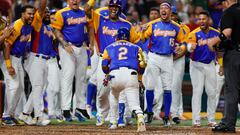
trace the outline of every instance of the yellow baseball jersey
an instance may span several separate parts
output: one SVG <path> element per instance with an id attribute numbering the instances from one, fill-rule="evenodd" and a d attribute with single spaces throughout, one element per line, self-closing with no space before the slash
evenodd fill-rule
<path id="1" fill-rule="evenodd" d="M 6 37 L 6 42 L 7 42 L 12 46 L 11 49 L 11 54 L 19 57 L 24 55 L 26 51 L 27 45 L 30 39 L 31 39 L 31 35 L 32 29 L 31 25 L 25 24 L 24 23 L 21 19 L 17 19 L 13 24 L 14 31 L 13 32 L 7 39 Z"/>
<path id="2" fill-rule="evenodd" d="M 162 55 L 169 55 L 173 53 L 174 51 L 174 46 L 176 42 L 180 43 L 181 45 L 184 41 L 184 33 L 180 25 L 173 21 L 167 22 L 165 22 L 160 19 L 156 19 L 156 20 L 150 22 L 149 25 L 149 26 L 145 32 L 143 32 L 141 37 L 145 39 L 148 38 L 150 38 L 152 43 L 150 47 L 149 45 L 149 51 L 155 53 Z"/>

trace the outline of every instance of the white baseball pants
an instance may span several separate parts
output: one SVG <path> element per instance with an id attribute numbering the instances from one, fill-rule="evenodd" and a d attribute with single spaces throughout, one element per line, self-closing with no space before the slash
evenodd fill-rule
<path id="1" fill-rule="evenodd" d="M 134 70 L 123 67 L 116 70 L 114 70 L 110 72 L 110 76 L 114 76 L 113 77 L 110 81 L 111 92 L 110 93 L 110 102 L 111 100 L 110 107 L 110 122 L 115 123 L 113 122 L 117 122 L 118 114 L 118 103 L 119 95 L 121 91 L 124 91 L 126 96 L 127 102 L 131 111 L 135 110 L 136 114 L 142 114 L 142 111 L 140 107 L 139 98 L 139 91 L 138 76 L 136 71 Z"/>
<path id="2" fill-rule="evenodd" d="M 208 64 L 197 62 L 191 60 L 190 63 L 190 75 L 193 88 L 192 105 L 192 112 L 193 116 L 192 120 L 193 124 L 200 124 L 200 120 L 201 104 L 201 100 L 204 87 L 205 85 L 205 89 L 208 96 L 207 104 L 208 122 L 215 122 L 215 118 L 216 98 L 216 87 L 217 85 L 216 70 L 214 61 Z"/>
<path id="3" fill-rule="evenodd" d="M 182 85 L 184 73 L 185 67 L 185 56 L 182 57 L 178 59 L 173 62 L 173 73 L 172 90 L 172 101 L 171 110 L 171 114 L 173 118 L 175 117 L 179 117 L 183 111 L 182 96 Z"/>
<path id="4" fill-rule="evenodd" d="M 15 70 L 15 74 L 14 76 L 10 76 L 7 70 L 7 68 L 4 60 L 3 67 L 3 71 L 5 79 L 6 85 L 6 91 L 5 95 L 6 99 L 6 103 L 5 109 L 4 116 L 8 117 L 9 116 L 14 116 L 15 111 L 18 103 L 22 95 L 23 92 L 24 94 L 24 72 L 22 64 L 22 60 L 20 56 L 20 58 L 18 58 L 14 56 L 10 56 L 11 62 L 12 62 L 12 66 Z"/>
<path id="5" fill-rule="evenodd" d="M 62 103 L 61 101 L 62 110 L 70 110 L 71 106 L 72 94 L 72 89 L 73 79 L 75 75 L 76 81 L 75 86 L 76 92 L 75 90 L 76 98 L 76 107 L 81 109 L 85 109 L 86 101 L 86 88 L 87 84 L 86 80 L 87 60 L 87 55 L 86 48 L 84 47 L 79 47 L 72 46 L 73 50 L 74 50 L 73 54 L 69 54 L 60 44 L 59 47 L 59 52 L 62 69 L 61 72 L 62 72 L 61 83 L 61 95 Z"/>

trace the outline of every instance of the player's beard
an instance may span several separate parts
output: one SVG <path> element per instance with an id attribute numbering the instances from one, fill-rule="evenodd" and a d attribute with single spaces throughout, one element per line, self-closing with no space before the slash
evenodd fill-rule
<path id="1" fill-rule="evenodd" d="M 45 25 L 49 25 L 50 23 L 50 19 L 44 19 L 43 22 Z"/>

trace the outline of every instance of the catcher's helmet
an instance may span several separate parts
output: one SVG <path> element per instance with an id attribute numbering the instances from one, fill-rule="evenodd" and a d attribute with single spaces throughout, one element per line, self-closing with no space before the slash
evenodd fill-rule
<path id="1" fill-rule="evenodd" d="M 128 29 L 124 27 L 123 27 L 119 29 L 118 30 L 118 35 L 117 36 L 118 40 L 125 40 L 129 41 L 130 35 L 130 33 Z"/>
<path id="2" fill-rule="evenodd" d="M 121 0 L 110 0 L 108 7 L 109 6 L 118 6 L 120 9 L 122 4 L 121 1 Z"/>

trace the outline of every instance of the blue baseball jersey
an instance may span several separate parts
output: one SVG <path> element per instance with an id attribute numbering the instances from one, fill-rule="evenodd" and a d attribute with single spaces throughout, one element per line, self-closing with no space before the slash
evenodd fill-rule
<path id="1" fill-rule="evenodd" d="M 139 63 L 138 56 L 141 55 L 142 55 L 142 51 L 140 47 L 136 45 L 126 41 L 121 40 L 113 43 L 106 47 L 104 51 L 103 56 L 102 66 L 109 66 L 110 71 L 122 67 L 127 67 L 131 69 L 133 69 L 137 71 L 139 70 Z"/>
<path id="2" fill-rule="evenodd" d="M 213 60 L 215 59 L 216 54 L 210 50 L 207 44 L 211 39 L 218 36 L 219 34 L 219 32 L 215 29 L 211 27 L 209 29 L 208 33 L 206 33 L 203 31 L 202 31 L 200 27 L 196 29 L 189 34 L 187 42 L 189 44 L 197 44 L 196 48 L 191 54 L 191 59 L 194 61 L 201 62 L 207 64 L 208 64 Z"/>
<path id="3" fill-rule="evenodd" d="M 41 15 L 40 17 L 38 10 L 34 15 L 34 19 L 32 24 L 33 30 L 32 34 L 31 51 L 38 54 L 41 54 L 49 56 L 57 56 L 56 47 L 54 49 L 53 39 L 54 41 L 55 37 L 53 33 L 53 29 L 48 25 L 45 25 L 42 21 Z"/>
<path id="4" fill-rule="evenodd" d="M 93 11 L 93 22 L 95 34 L 96 41 L 97 41 L 98 49 L 97 51 L 102 54 L 105 48 L 112 43 L 116 41 L 117 33 L 118 29 L 122 27 L 127 28 L 130 32 L 130 42 L 135 43 L 139 43 L 140 39 L 140 37 L 135 31 L 130 22 L 127 21 L 121 18 L 118 19 L 120 20 L 114 21 L 111 20 L 107 17 L 105 17 L 101 15 L 100 14 L 98 11 Z"/>
<path id="5" fill-rule="evenodd" d="M 21 19 L 17 19 L 13 24 L 14 31 L 13 32 L 6 40 L 12 47 L 11 48 L 11 52 L 9 52 L 13 55 L 19 56 L 19 57 L 24 55 L 27 50 L 27 46 L 29 41 L 30 41 L 31 37 L 31 33 L 32 29 L 31 25 L 25 24 L 24 23 Z"/>
<path id="6" fill-rule="evenodd" d="M 70 42 L 78 47 L 83 46 L 81 45 L 85 42 L 87 34 L 87 27 L 88 21 L 85 13 L 83 9 L 73 10 L 69 7 L 67 7 L 58 11 L 55 15 L 55 20 L 52 24 L 52 27 L 56 29 L 61 30 L 62 33 L 65 41 Z"/>
<path id="7" fill-rule="evenodd" d="M 184 34 L 182 29 L 180 26 L 180 25 L 173 21 L 169 22 L 165 22 L 160 19 L 157 19 L 149 23 L 149 26 L 146 31 L 142 33 L 142 38 L 150 38 L 152 43 L 150 47 L 149 46 L 149 51 L 155 53 L 163 55 L 168 55 L 172 54 L 174 50 L 174 46 L 175 42 L 182 43 L 184 42 Z"/>

